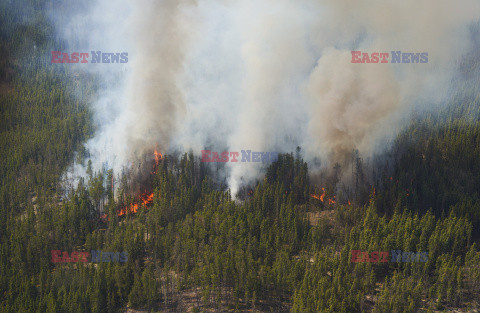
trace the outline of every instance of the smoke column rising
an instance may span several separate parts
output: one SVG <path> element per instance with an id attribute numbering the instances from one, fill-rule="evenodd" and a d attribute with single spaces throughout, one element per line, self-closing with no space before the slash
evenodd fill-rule
<path id="1" fill-rule="evenodd" d="M 328 164 L 334 162 L 347 162 L 352 149 L 357 148 L 365 156 L 377 151 L 380 139 L 393 136 L 402 126 L 402 118 L 420 103 L 438 102 L 446 96 L 437 90 L 447 90 L 449 82 L 455 77 L 457 62 L 469 49 L 468 26 L 480 18 L 480 6 L 477 1 L 468 0 L 461 2 L 428 0 L 421 3 L 411 0 L 401 2 L 373 0 L 358 2 L 354 0 L 333 1 L 243 0 L 234 3 L 219 0 L 191 1 L 163 1 L 143 0 L 131 3 L 126 1 L 122 13 L 123 27 L 119 28 L 115 17 L 103 22 L 86 40 L 89 44 L 99 43 L 116 47 L 120 41 L 129 51 L 129 64 L 117 83 L 109 85 L 94 105 L 99 131 L 87 144 L 97 168 L 106 163 L 117 171 L 157 147 L 164 153 L 172 149 L 183 151 L 191 149 L 199 155 L 201 149 L 238 151 L 242 150 L 290 152 L 297 146 L 303 147 L 308 161 L 320 156 Z M 351 64 L 351 50 L 367 52 L 429 52 L 428 64 Z M 243 183 L 257 178 L 261 173 L 260 165 L 252 163 L 227 163 L 229 182 L 233 195 Z M 98 34 L 115 34 L 115 28 L 118 36 L 99 39 Z M 107 1 L 98 0 L 100 7 Z"/>
<path id="2" fill-rule="evenodd" d="M 288 0 L 266 1 L 260 3 L 246 0 L 239 9 L 239 19 L 242 31 L 241 54 L 245 73 L 240 84 L 243 96 L 240 110 L 235 127 L 229 138 L 229 147 L 233 152 L 241 150 L 291 152 L 302 140 L 307 119 L 306 103 L 298 92 L 298 86 L 306 76 L 314 60 L 306 47 L 307 39 L 308 17 L 306 9 Z M 229 163 L 231 170 L 229 184 L 234 195 L 242 182 L 248 182 L 252 179 L 257 177 L 261 167 L 261 163 Z"/>
<path id="3" fill-rule="evenodd" d="M 378 137 L 387 134 L 392 135 L 401 127 L 399 117 L 401 113 L 408 113 L 418 98 L 441 101 L 441 90 L 447 89 L 449 81 L 454 77 L 457 63 L 469 47 L 468 34 L 468 25 L 480 18 L 479 2 L 473 1 L 464 1 L 461 5 L 454 1 L 411 1 L 393 2 L 344 0 L 346 1 L 323 1 L 326 19 L 320 19 L 314 31 L 316 35 L 315 42 L 322 52 L 315 68 L 312 72 L 307 87 L 307 92 L 310 98 L 311 116 L 309 131 L 312 138 L 311 153 L 327 156 L 330 160 L 344 162 L 353 148 L 357 148 L 364 153 L 371 153 Z M 359 50 L 365 52 L 386 52 L 397 51 L 418 53 L 425 52 L 429 53 L 428 64 L 351 64 L 351 50 Z"/>
<path id="4" fill-rule="evenodd" d="M 178 88 L 179 77 L 183 70 L 188 38 L 194 25 L 189 22 L 182 9 L 195 4 L 195 1 L 184 1 L 172 0 L 164 1 L 144 0 L 137 4 L 132 19 L 132 27 L 134 42 L 132 53 L 131 75 L 128 80 L 126 93 L 128 117 L 130 121 L 126 124 L 121 123 L 118 127 L 124 130 L 126 125 L 132 125 L 125 136 L 126 144 L 121 148 L 126 148 L 138 157 L 151 150 L 156 146 L 165 151 L 169 146 L 170 141 L 177 128 L 178 122 L 184 118 L 185 112 L 184 92 Z"/>

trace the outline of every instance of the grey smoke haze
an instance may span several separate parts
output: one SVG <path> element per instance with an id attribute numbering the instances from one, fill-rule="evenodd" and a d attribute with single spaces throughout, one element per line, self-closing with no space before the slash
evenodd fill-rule
<path id="1" fill-rule="evenodd" d="M 111 9 L 111 1 L 93 1 L 92 12 L 71 13 L 75 16 L 64 34 L 68 39 L 76 38 L 70 42 L 70 47 L 76 47 L 76 50 L 100 50 L 104 52 L 128 52 L 129 60 L 125 67 L 118 64 L 100 64 L 76 65 L 101 75 L 105 79 L 106 87 L 94 105 L 95 119 L 98 129 L 96 136 L 87 142 L 86 147 L 90 153 L 95 169 L 99 170 L 106 167 L 112 167 L 117 173 L 148 153 L 152 155 L 155 148 L 164 152 L 168 150 L 171 139 L 185 115 L 184 92 L 179 89 L 180 75 L 183 71 L 188 42 L 195 29 L 194 20 L 189 15 L 188 9 L 195 5 L 195 1 L 186 0 L 182 1 L 173 0 L 165 1 L 141 0 L 133 3 L 121 1 Z M 82 173 L 83 166 L 75 164 L 75 171 Z"/>
<path id="2" fill-rule="evenodd" d="M 475 1 L 465 1 L 460 4 L 453 1 L 411 1 L 393 2 L 344 0 L 346 1 L 324 1 L 324 19 L 319 19 L 313 35 L 315 43 L 322 51 L 316 67 L 312 72 L 306 89 L 310 99 L 311 115 L 309 131 L 313 139 L 310 152 L 328 156 L 330 160 L 341 161 L 347 158 L 352 148 L 357 148 L 365 154 L 371 152 L 379 136 L 391 135 L 398 131 L 401 114 L 409 111 L 418 99 L 438 101 L 443 97 L 442 90 L 446 90 L 449 82 L 455 75 L 455 70 L 459 60 L 468 49 L 470 43 L 468 39 L 468 25 L 480 17 L 479 3 Z M 393 51 L 414 52 L 429 52 L 429 59 L 427 64 L 360 64 L 351 64 L 351 50 L 358 50 L 366 52 L 389 52 Z"/>
<path id="3" fill-rule="evenodd" d="M 456 1 L 366 1 L 344 0 L 340 1 L 246 0 L 231 2 L 216 0 L 196 1 L 121 1 L 111 11 L 107 0 L 98 0 L 92 8 L 104 8 L 104 14 L 95 11 L 78 13 L 73 21 L 85 19 L 92 22 L 92 31 L 81 40 L 88 49 L 103 49 L 114 52 L 129 51 L 129 61 L 125 69 L 117 71 L 114 82 L 110 78 L 113 64 L 96 68 L 108 81 L 108 86 L 94 105 L 99 130 L 87 146 L 98 169 L 106 163 L 117 171 L 157 147 L 163 152 L 192 149 L 197 154 L 206 147 L 214 151 L 237 151 L 241 150 L 291 152 L 298 146 L 303 147 L 308 161 L 320 156 L 326 165 L 334 161 L 344 162 L 355 147 L 365 156 L 379 150 L 378 142 L 395 134 L 402 126 L 402 117 L 420 103 L 441 101 L 446 95 L 441 92 L 453 78 L 458 61 L 469 48 L 468 25 L 480 18 L 480 4 L 475 0 Z M 428 52 L 428 64 L 351 64 L 351 49 L 366 52 Z M 227 163 L 229 183 L 234 193 L 242 182 L 247 182 L 261 175 L 260 165 L 252 163 Z M 64 35 L 70 38 L 75 23 L 71 23 Z"/>

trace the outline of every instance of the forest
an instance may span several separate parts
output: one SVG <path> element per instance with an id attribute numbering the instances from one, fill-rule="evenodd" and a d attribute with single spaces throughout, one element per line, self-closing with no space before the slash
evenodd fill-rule
<path id="1" fill-rule="evenodd" d="M 147 199 L 132 191 L 130 176 L 108 170 L 96 172 L 89 168 L 87 177 L 66 191 L 62 176 L 73 159 L 86 160 L 83 144 L 95 132 L 90 105 L 101 85 L 94 74 L 74 70 L 69 64 L 50 64 L 50 51 L 64 44 L 54 36 L 55 30 L 43 10 L 46 0 L 0 1 L 0 311 L 5 312 L 360 312 L 477 312 L 480 308 L 480 93 L 476 85 L 460 80 L 452 101 L 437 112 L 417 112 L 385 153 L 369 163 L 353 150 L 355 186 L 341 196 L 336 187 L 338 177 L 331 173 L 320 183 L 312 177 L 301 148 L 281 155 L 268 166 L 263 179 L 234 195 L 215 175 L 215 164 L 201 162 L 201 156 L 189 152 L 163 156 L 150 164 L 154 169 L 146 181 L 152 196 Z M 367 251 L 404 251 L 429 253 L 427 262 L 386 262 L 351 262 L 354 250 Z M 125 252 L 129 255 L 120 262 L 83 262 L 81 257 L 74 262 L 52 262 L 52 251 L 82 254 L 93 251 Z M 469 63 L 477 65 L 463 71 L 472 76 L 479 63 L 473 56 Z M 119 176 L 120 186 L 115 190 L 111 182 Z M 338 164 L 330 169 L 330 173 L 341 171 Z"/>

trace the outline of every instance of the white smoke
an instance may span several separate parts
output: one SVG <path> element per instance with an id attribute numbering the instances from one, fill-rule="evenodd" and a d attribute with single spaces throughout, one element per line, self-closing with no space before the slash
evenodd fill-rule
<path id="1" fill-rule="evenodd" d="M 259 151 L 291 152 L 298 146 L 305 147 L 307 161 L 319 156 L 328 161 L 345 161 L 354 147 L 365 155 L 374 152 L 380 138 L 393 135 L 401 126 L 400 118 L 419 103 L 434 102 L 446 97 L 438 90 L 445 90 L 455 71 L 458 61 L 469 48 L 468 25 L 480 18 L 480 4 L 474 0 L 467 0 L 459 3 L 452 0 L 419 2 L 410 0 L 400 2 L 375 0 L 364 1 L 346 0 L 299 1 L 289 0 L 241 0 L 234 3 L 220 0 L 190 1 L 120 1 L 116 7 L 109 9 L 109 0 L 96 0 L 91 10 L 77 14 L 65 35 L 71 38 L 76 21 L 87 18 L 92 27 L 82 39 L 88 49 L 125 50 L 129 52 L 129 61 L 126 68 L 114 74 L 118 79 L 108 81 L 105 90 L 94 106 L 98 130 L 94 138 L 86 144 L 98 169 L 105 164 L 118 170 L 157 147 L 163 152 L 192 149 L 198 156 L 204 148 L 219 152 L 248 150 Z M 410 53 L 428 52 L 428 63 L 400 64 L 351 64 L 351 50 L 373 53 L 399 51 Z M 234 194 L 243 182 L 248 182 L 258 177 L 262 163 L 227 163 L 230 186 Z M 107 79 L 114 64 L 97 68 Z"/>

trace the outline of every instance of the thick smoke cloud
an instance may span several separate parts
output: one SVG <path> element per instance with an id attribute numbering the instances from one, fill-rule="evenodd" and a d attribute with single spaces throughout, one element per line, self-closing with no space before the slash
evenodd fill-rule
<path id="1" fill-rule="evenodd" d="M 241 27 L 242 32 L 241 55 L 245 72 L 239 85 L 242 92 L 242 101 L 235 127 L 229 138 L 229 149 L 235 151 L 247 150 L 271 152 L 291 152 L 301 143 L 305 133 L 304 129 L 307 121 L 307 109 L 303 97 L 299 94 L 298 87 L 313 64 L 313 59 L 307 48 L 308 19 L 306 8 L 296 5 L 293 1 L 281 0 L 282 1 L 247 2 L 239 7 L 239 20 L 248 22 Z M 242 182 L 248 182 L 259 174 L 261 163 L 230 163 L 231 172 L 229 184 L 234 194 Z"/>
<path id="2" fill-rule="evenodd" d="M 189 0 L 182 1 L 172 0 L 164 1 L 142 0 L 131 3 L 124 1 L 113 7 L 109 1 L 96 1 L 92 3 L 92 11 L 72 12 L 73 18 L 65 32 L 70 48 L 84 51 L 99 50 L 103 52 L 128 52 L 129 56 L 128 62 L 125 66 L 120 64 L 87 64 L 82 70 L 91 71 L 101 76 L 105 83 L 101 88 L 99 98 L 93 105 L 97 130 L 95 137 L 88 141 L 86 145 L 95 169 L 100 170 L 111 167 L 118 173 L 148 154 L 153 158 L 153 150 L 166 151 L 179 124 L 185 117 L 185 105 L 184 92 L 179 87 L 181 75 L 184 71 L 185 57 L 190 36 L 194 34 L 195 20 L 189 17 L 189 9 L 196 6 L 196 2 Z M 84 171 L 84 166 L 76 164 L 74 170 L 81 175 Z"/>
<path id="3" fill-rule="evenodd" d="M 369 143 L 365 141 L 372 136 L 382 119 L 387 117 L 398 109 L 400 105 L 399 92 L 397 88 L 398 83 L 392 70 L 384 64 L 367 65 L 361 64 L 352 64 L 350 51 L 342 51 L 331 48 L 326 48 L 308 82 L 307 91 L 310 95 L 311 113 L 312 117 L 309 130 L 314 140 L 310 152 L 326 155 L 328 159 L 344 164 L 350 160 L 352 149 L 357 148 L 363 151 L 370 148 Z"/>
<path id="4" fill-rule="evenodd" d="M 311 73 L 307 88 L 312 113 L 309 130 L 313 141 L 310 147 L 313 154 L 328 156 L 328 160 L 343 163 L 347 160 L 353 148 L 357 148 L 364 153 L 371 153 L 380 136 L 393 133 L 401 127 L 400 121 L 401 113 L 406 113 L 421 99 L 426 103 L 438 101 L 447 96 L 441 92 L 447 89 L 449 81 L 453 79 L 458 62 L 469 47 L 468 25 L 480 17 L 479 3 L 475 1 L 467 1 L 460 4 L 453 1 L 424 1 L 420 3 L 413 1 L 393 2 L 344 0 L 346 1 L 323 1 L 325 13 L 323 19 L 319 19 L 314 31 L 314 42 L 322 51 L 316 67 Z M 359 50 L 365 52 L 389 52 L 391 61 L 391 51 L 400 51 L 408 53 L 428 52 L 429 56 L 428 63 L 420 64 L 351 64 L 351 50 Z"/>
<path id="5" fill-rule="evenodd" d="M 126 86 L 126 109 L 128 113 L 127 118 L 131 120 L 125 124 L 120 124 L 121 129 L 130 124 L 131 126 L 125 137 L 126 144 L 123 146 L 139 157 L 156 147 L 164 151 L 168 148 L 172 137 L 185 114 L 185 105 L 183 91 L 178 88 L 180 76 L 183 70 L 188 39 L 194 26 L 188 19 L 187 15 L 184 11 L 189 6 L 194 5 L 195 1 L 183 1 L 173 0 L 163 1 L 145 0 L 135 5 L 136 9 L 132 18 L 132 36 L 136 42 L 132 47 L 132 56 L 131 73 Z"/>
<path id="6" fill-rule="evenodd" d="M 115 14 L 106 13 L 101 23 L 93 21 L 99 16 L 87 11 L 77 15 L 78 20 L 88 16 L 96 30 L 84 38 L 85 45 L 107 46 L 106 50 L 122 49 L 129 51 L 129 62 L 126 68 L 115 74 L 116 80 L 109 79 L 112 66 L 98 68 L 108 83 L 94 107 L 99 130 L 87 146 L 98 169 L 106 164 L 117 171 L 152 151 L 156 147 L 163 152 L 192 150 L 198 155 L 205 148 L 220 152 L 241 150 L 291 152 L 298 146 L 303 147 L 307 161 L 321 156 L 324 165 L 334 162 L 346 163 L 353 148 L 365 155 L 375 152 L 381 139 L 394 135 L 402 126 L 404 118 L 412 108 L 444 99 L 449 82 L 455 78 L 455 70 L 463 54 L 469 49 L 468 26 L 480 18 L 480 4 L 475 0 L 456 1 L 385 1 L 325 0 L 321 1 L 267 0 L 260 1 L 244 0 L 232 2 L 218 0 L 192 1 L 141 1 L 120 3 Z M 373 53 L 397 51 L 416 53 L 428 52 L 428 63 L 400 64 L 351 64 L 351 50 Z M 227 163 L 228 182 L 234 194 L 242 183 L 257 178 L 261 173 L 261 163 Z M 107 1 L 98 0 L 96 7 L 106 7 Z M 67 27 L 66 38 L 71 37 L 72 30 Z"/>

